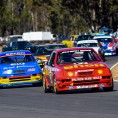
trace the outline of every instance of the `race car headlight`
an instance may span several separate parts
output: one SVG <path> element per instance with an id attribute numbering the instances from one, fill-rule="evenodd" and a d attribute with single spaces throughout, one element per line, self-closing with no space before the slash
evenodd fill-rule
<path id="1" fill-rule="evenodd" d="M 98 74 L 103 74 L 103 70 L 98 70 Z"/>
<path id="2" fill-rule="evenodd" d="M 12 70 L 5 70 L 7 71 L 3 71 L 3 74 L 12 74 Z"/>
<path id="3" fill-rule="evenodd" d="M 29 67 L 28 72 L 36 71 L 36 69 L 34 68 L 30 68 Z"/>
<path id="4" fill-rule="evenodd" d="M 72 72 L 68 72 L 68 76 L 71 77 L 75 74 Z"/>

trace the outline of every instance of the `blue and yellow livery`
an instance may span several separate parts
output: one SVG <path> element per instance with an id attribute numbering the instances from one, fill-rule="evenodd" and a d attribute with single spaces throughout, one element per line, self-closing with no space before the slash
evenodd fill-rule
<path id="1" fill-rule="evenodd" d="M 9 51 L 0 53 L 0 86 L 2 87 L 7 86 L 18 85 L 35 84 L 39 83 L 43 80 L 41 80 L 42 71 L 40 67 L 36 61 L 34 57 L 31 53 L 30 51 L 26 50 L 17 50 L 13 51 Z"/>

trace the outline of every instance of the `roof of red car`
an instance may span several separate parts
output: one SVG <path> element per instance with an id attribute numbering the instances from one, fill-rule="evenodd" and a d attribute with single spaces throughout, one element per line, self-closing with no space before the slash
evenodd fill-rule
<path id="1" fill-rule="evenodd" d="M 70 48 L 63 48 L 55 50 L 55 52 L 60 52 L 72 50 L 93 50 L 95 49 L 91 48 L 86 47 L 88 48 L 80 47 L 74 47 Z"/>

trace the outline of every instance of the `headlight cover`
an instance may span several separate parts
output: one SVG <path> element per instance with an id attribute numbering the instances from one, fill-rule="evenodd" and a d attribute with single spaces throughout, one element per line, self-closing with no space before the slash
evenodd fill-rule
<path id="1" fill-rule="evenodd" d="M 6 70 L 2 72 L 4 73 L 2 74 L 12 74 L 12 70 Z"/>

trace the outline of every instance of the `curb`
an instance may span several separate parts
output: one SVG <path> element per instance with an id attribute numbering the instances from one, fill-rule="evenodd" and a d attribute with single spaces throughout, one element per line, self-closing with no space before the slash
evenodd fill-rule
<path id="1" fill-rule="evenodd" d="M 118 82 L 118 80 L 113 80 L 114 82 Z"/>
<path id="2" fill-rule="evenodd" d="M 110 69 L 111 71 L 116 65 L 117 67 L 118 63 L 114 64 Z"/>

